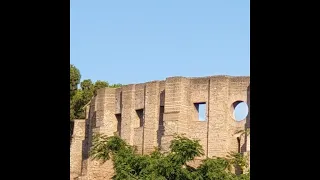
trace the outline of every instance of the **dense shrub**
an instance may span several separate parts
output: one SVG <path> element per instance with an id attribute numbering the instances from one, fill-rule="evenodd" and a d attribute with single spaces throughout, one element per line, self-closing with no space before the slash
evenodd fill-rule
<path id="1" fill-rule="evenodd" d="M 249 180 L 250 178 L 249 173 L 237 175 L 232 171 L 233 167 L 239 168 L 242 170 L 248 166 L 247 158 L 243 154 L 231 152 L 226 158 L 218 157 L 208 158 L 207 157 L 197 169 L 187 165 L 187 162 L 192 161 L 195 157 L 203 155 L 203 149 L 198 140 L 192 140 L 182 136 L 176 136 L 171 142 L 170 151 L 165 153 L 160 152 L 159 148 L 157 149 L 149 155 L 141 155 L 136 153 L 135 147 L 129 145 L 118 136 L 112 136 L 108 137 L 100 134 L 96 134 L 93 139 L 93 144 L 90 151 L 90 155 L 93 159 L 100 160 L 102 163 L 110 159 L 113 161 L 115 172 L 113 179 L 118 180 L 132 179 L 147 180 Z"/>

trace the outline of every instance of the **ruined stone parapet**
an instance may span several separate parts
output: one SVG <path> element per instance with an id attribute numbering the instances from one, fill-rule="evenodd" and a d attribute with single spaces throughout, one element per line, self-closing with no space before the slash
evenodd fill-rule
<path id="1" fill-rule="evenodd" d="M 233 151 L 245 152 L 249 150 L 249 139 L 246 135 L 240 139 L 235 136 L 235 132 L 250 127 L 250 115 L 241 121 L 235 121 L 233 114 L 236 105 L 240 102 L 246 102 L 250 110 L 250 77 L 244 76 L 222 76 L 194 77 L 190 78 L 178 76 L 174 77 L 170 77 L 165 80 L 136 84 L 125 85 L 119 88 L 105 88 L 98 90 L 96 97 L 91 100 L 90 104 L 90 108 L 87 108 L 86 138 L 87 144 L 85 148 L 86 158 L 82 160 L 82 173 L 88 180 L 95 179 L 111 178 L 113 173 L 111 161 L 102 165 L 97 162 L 91 161 L 87 156 L 93 132 L 98 132 L 111 136 L 118 133 L 126 142 L 137 147 L 138 153 L 147 154 L 153 151 L 155 147 L 159 147 L 164 151 L 168 150 L 170 142 L 175 133 L 184 134 L 190 138 L 199 139 L 205 151 L 205 155 L 199 158 L 199 161 L 205 157 L 220 156 L 225 156 L 228 152 Z M 205 104 L 206 108 L 205 121 L 200 121 L 198 117 L 198 108 L 200 104 Z M 73 165 L 73 172 L 79 172 L 78 165 Z M 75 151 L 75 144 L 71 153 L 80 151 Z"/>
<path id="2" fill-rule="evenodd" d="M 85 120 L 79 119 L 81 120 L 74 120 L 74 125 L 72 139 L 70 151 L 70 179 L 73 179 L 81 175 L 81 172 L 83 159 L 82 157 L 84 152 L 83 151 L 83 143 L 85 139 Z"/>

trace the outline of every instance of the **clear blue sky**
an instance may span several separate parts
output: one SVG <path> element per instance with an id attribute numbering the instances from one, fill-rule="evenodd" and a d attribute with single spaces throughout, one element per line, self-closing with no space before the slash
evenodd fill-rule
<path id="1" fill-rule="evenodd" d="M 217 75 L 250 75 L 250 0 L 203 0 L 199 1 L 191 0 L 105 0 L 71 0 L 70 49 L 70 61 L 81 71 L 82 79 L 105 80 L 112 84 L 117 83 L 125 84 L 140 83 L 155 80 L 161 80 L 171 76 L 182 76 L 191 77 Z"/>

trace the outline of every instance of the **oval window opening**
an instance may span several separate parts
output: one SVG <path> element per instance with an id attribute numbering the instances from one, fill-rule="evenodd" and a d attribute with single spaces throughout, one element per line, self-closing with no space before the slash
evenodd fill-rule
<path id="1" fill-rule="evenodd" d="M 237 121 L 241 121 L 245 119 L 247 117 L 248 113 L 248 105 L 244 102 L 235 102 L 234 113 L 233 115 L 235 120 Z"/>

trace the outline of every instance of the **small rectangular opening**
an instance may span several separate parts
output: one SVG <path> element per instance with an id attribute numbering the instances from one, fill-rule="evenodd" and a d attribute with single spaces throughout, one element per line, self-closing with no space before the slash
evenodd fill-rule
<path id="1" fill-rule="evenodd" d="M 159 119 L 159 126 L 163 126 L 163 116 L 164 110 L 164 106 L 160 106 L 160 110 Z"/>
<path id="2" fill-rule="evenodd" d="M 140 110 L 136 110 L 137 115 L 139 119 L 139 127 L 143 127 L 144 121 L 143 117 L 144 113 L 144 109 L 138 109 Z"/>
<path id="3" fill-rule="evenodd" d="M 119 136 L 121 136 L 121 123 L 122 119 L 121 114 L 116 114 L 115 117 L 116 115 L 117 123 L 117 131 Z"/>
<path id="4" fill-rule="evenodd" d="M 158 127 L 157 136 L 158 147 L 161 147 L 161 138 L 164 134 L 163 135 L 164 131 L 164 126 L 163 128 L 164 124 L 163 118 L 164 112 L 164 106 L 160 106 L 159 113 L 159 123 Z"/>
<path id="5" fill-rule="evenodd" d="M 198 114 L 198 120 L 201 121 L 206 121 L 206 103 L 204 102 L 200 103 L 196 103 L 194 104 Z"/>

